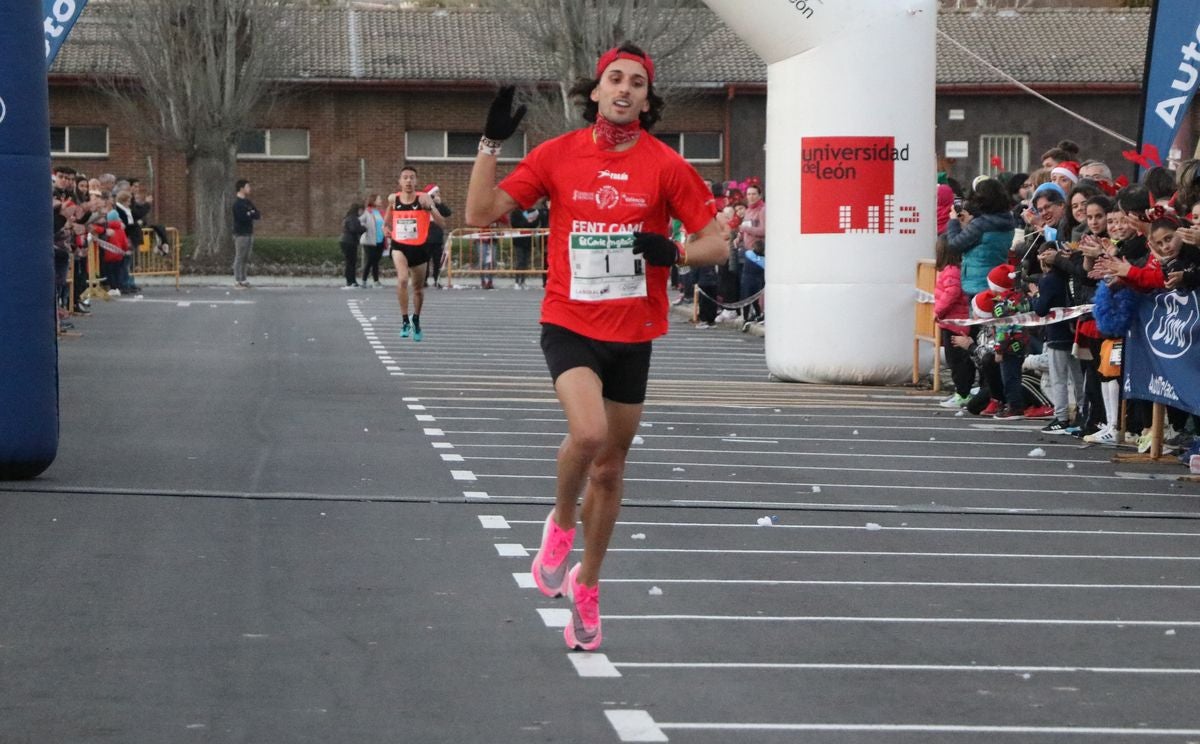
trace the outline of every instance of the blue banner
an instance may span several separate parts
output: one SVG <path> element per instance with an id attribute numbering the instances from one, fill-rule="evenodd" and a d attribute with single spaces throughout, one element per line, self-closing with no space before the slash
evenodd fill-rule
<path id="1" fill-rule="evenodd" d="M 43 0 L 44 17 L 43 26 L 45 42 L 46 67 L 49 68 L 70 31 L 86 4 L 87 0 Z"/>
<path id="2" fill-rule="evenodd" d="M 1124 388 L 1126 397 L 1157 402 L 1200 415 L 1200 292 L 1194 291 L 1189 294 L 1166 292 L 1141 297 L 1132 326 L 1125 341 L 1124 358 L 1125 379 Z"/>

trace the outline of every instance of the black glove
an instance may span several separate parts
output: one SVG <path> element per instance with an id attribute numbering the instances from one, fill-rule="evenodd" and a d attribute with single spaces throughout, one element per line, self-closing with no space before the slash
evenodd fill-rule
<path id="1" fill-rule="evenodd" d="M 679 249 L 675 242 L 660 234 L 648 232 L 634 232 L 633 254 L 642 255 L 647 263 L 655 266 L 666 267 L 674 265 L 678 259 Z"/>
<path id="2" fill-rule="evenodd" d="M 515 86 L 505 86 L 500 89 L 490 106 L 484 131 L 484 136 L 488 139 L 499 142 L 507 139 L 513 135 L 527 111 L 527 106 L 521 105 L 514 112 L 512 108 Z"/>

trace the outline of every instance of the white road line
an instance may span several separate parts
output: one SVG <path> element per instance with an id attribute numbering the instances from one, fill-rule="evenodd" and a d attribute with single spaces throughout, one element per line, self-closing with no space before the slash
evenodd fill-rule
<path id="1" fill-rule="evenodd" d="M 519 544 L 512 544 L 496 543 L 495 547 L 500 557 L 528 557 L 529 554 L 523 546 Z"/>
<path id="2" fill-rule="evenodd" d="M 1016 479 L 1029 479 L 1066 478 L 1078 481 L 1080 475 L 1069 470 L 1061 472 L 1047 470 L 1042 472 L 1008 471 L 983 472 L 976 470 L 949 470 L 894 468 L 882 468 L 811 465 L 790 465 L 754 463 L 692 462 L 685 461 L 663 462 L 628 459 L 627 466 L 654 466 L 701 467 L 731 469 L 750 467 L 757 470 L 773 470 L 803 472 L 813 471 L 822 472 L 853 472 L 867 474 L 938 476 L 1004 477 Z M 472 456 L 472 460 L 487 461 L 512 462 L 555 463 L 557 458 Z M 1126 480 L 1118 476 L 1091 474 L 1086 477 L 1091 480 Z M 1043 462 L 1061 466 L 1061 460 L 1040 460 Z M 964 486 L 958 485 L 955 490 L 964 491 Z"/>
<path id="3" fill-rule="evenodd" d="M 687 621 L 809 623 L 889 624 L 968 625 L 1025 625 L 1186 628 L 1200 627 L 1200 620 L 1114 620 L 1047 618 L 969 618 L 949 617 L 935 618 L 923 617 L 813 616 L 716 615 L 684 614 L 606 615 L 602 618 L 607 621 Z"/>
<path id="4" fill-rule="evenodd" d="M 464 460 L 463 456 L 459 454 L 441 454 L 441 459 L 446 462 L 463 462 Z"/>
<path id="5" fill-rule="evenodd" d="M 1036 666 L 988 665 L 881 664 L 861 663 L 809 663 L 735 662 L 630 662 L 610 661 L 605 657 L 606 662 L 615 668 L 672 669 L 761 669 L 765 670 L 890 671 L 975 672 L 1014 673 L 1074 674 L 1079 673 L 1184 676 L 1200 675 L 1200 668 L 1139 667 Z"/>
<path id="6" fill-rule="evenodd" d="M 879 525 L 870 529 L 863 524 L 853 525 L 803 525 L 779 524 L 773 526 L 777 529 L 848 531 L 929 532 L 991 533 L 1104 536 L 1200 537 L 1200 532 L 1161 532 L 1106 530 L 1069 530 L 1001 528 L 933 527 Z M 740 523 L 665 522 L 626 520 L 619 520 L 616 526 L 639 527 L 709 528 L 757 530 L 758 524 Z M 544 520 L 511 520 L 511 524 L 542 525 Z"/>
<path id="7" fill-rule="evenodd" d="M 454 449 L 454 444 L 447 442 L 433 442 L 432 445 L 435 449 Z"/>
<path id="8" fill-rule="evenodd" d="M 568 657 L 579 676 L 586 678 L 609 678 L 622 676 L 616 667 L 610 662 L 605 654 L 589 653 L 569 653 Z"/>
<path id="9" fill-rule="evenodd" d="M 456 430 L 451 433 L 474 436 L 531 437 L 543 436 L 561 438 L 567 433 L 562 430 L 555 431 L 463 430 Z M 907 444 L 928 446 L 928 439 L 919 440 L 909 439 L 875 439 L 858 437 L 848 438 L 828 438 L 822 437 L 821 441 L 828 443 L 881 444 Z M 1000 442 L 977 440 L 937 440 L 942 445 L 957 445 L 975 447 L 985 445 L 989 448 L 1014 447 L 1029 449 L 1032 445 L 1028 440 L 1016 442 Z M 653 436 L 662 439 L 675 439 L 723 441 L 726 437 L 718 435 L 706 435 L 666 432 L 660 429 Z M 1036 445 L 1048 450 L 1056 448 L 1078 451 L 1084 448 L 1077 444 L 1048 442 L 1041 442 Z M 781 437 L 775 437 L 775 441 L 813 442 L 811 437 Z M 942 431 L 950 433 L 961 433 L 960 429 L 928 429 L 932 431 Z M 1011 457 L 981 458 L 1012 461 Z M 564 418 L 553 422 L 561 425 L 566 423 Z M 709 450 L 687 450 L 680 451 L 696 451 L 703 452 Z M 716 452 L 729 452 L 726 448 Z M 692 423 L 680 425 L 696 425 Z"/>
<path id="10" fill-rule="evenodd" d="M 676 730 L 802 732 L 807 731 L 895 733 L 953 733 L 1034 735 L 1041 734 L 1052 734 L 1133 737 L 1171 737 L 1200 735 L 1200 729 L 1165 729 L 1102 727 L 962 725 L 922 724 L 881 724 L 757 723 L 670 723 L 662 722 L 656 724 L 657 730 L 667 729 Z M 621 741 L 669 741 L 663 739 L 621 739 Z"/>
<path id="11" fill-rule="evenodd" d="M 1180 584 L 1114 584 L 1068 583 L 1004 582 L 907 581 L 821 580 L 753 579 L 702 579 L 648 578 L 606 578 L 605 584 L 686 584 L 796 586 L 865 586 L 888 587 L 954 588 L 1011 589 L 1048 589 L 1059 590 L 1068 589 L 1123 590 L 1164 590 L 1193 591 L 1200 590 L 1200 585 Z"/>
<path id="12" fill-rule="evenodd" d="M 757 444 L 779 444 L 779 440 L 762 440 L 748 439 L 724 438 L 720 441 L 734 443 Z M 744 452 L 739 451 L 739 455 Z"/>
<path id="13" fill-rule="evenodd" d="M 438 420 L 434 416 L 425 414 L 419 414 L 415 416 L 415 420 L 422 422 L 432 422 Z"/>
<path id="14" fill-rule="evenodd" d="M 392 376 L 406 376 L 406 372 L 396 372 L 394 371 L 389 373 Z"/>
<path id="15" fill-rule="evenodd" d="M 963 485 L 953 486 L 879 484 L 848 483 L 844 482 L 799 483 L 772 481 L 741 481 L 719 480 L 634 478 L 626 477 L 625 482 L 672 483 L 690 483 L 720 485 L 753 485 L 790 487 L 818 485 L 824 488 L 947 491 L 962 493 L 964 489 Z M 1006 494 L 1096 495 L 1136 497 L 1142 496 L 1162 498 L 1163 493 L 1116 490 L 1051 489 L 991 487 L 973 484 L 967 489 L 973 493 L 985 492 Z M 539 476 L 519 475 L 508 476 L 487 474 L 491 477 L 504 477 L 527 478 Z M 736 504 L 749 502 L 715 500 L 709 503 L 727 503 Z M 1171 496 L 1186 498 L 1198 498 L 1190 494 L 1178 493 Z M 689 503 L 689 500 L 675 500 L 679 503 Z M 699 504 L 705 502 L 693 499 Z"/>
<path id="16" fill-rule="evenodd" d="M 1130 555 L 1023 553 L 952 552 L 920 551 L 858 551 L 767 549 L 669 548 L 626 548 L 610 547 L 607 553 L 657 553 L 690 554 L 753 555 L 816 555 L 839 556 L 868 556 L 962 558 L 1041 559 L 1170 561 L 1200 561 L 1200 556 Z"/>
<path id="17" fill-rule="evenodd" d="M 469 499 L 490 499 L 490 495 L 486 492 L 476 491 L 464 491 L 464 498 Z"/>
<path id="18" fill-rule="evenodd" d="M 180 301 L 168 299 L 156 299 L 150 298 L 134 299 L 139 304 L 174 304 L 179 307 L 187 307 L 193 303 L 189 301 Z M 200 303 L 206 303 L 211 306 L 224 305 L 252 305 L 256 302 L 245 300 L 201 300 Z"/>
<path id="19" fill-rule="evenodd" d="M 669 742 L 668 737 L 654 721 L 648 712 L 637 710 L 610 710 L 605 711 L 606 716 L 621 742 Z"/>
<path id="20" fill-rule="evenodd" d="M 427 410 L 426 406 L 421 404 L 408 404 L 407 406 L 408 410 L 418 411 L 422 411 Z"/>
<path id="21" fill-rule="evenodd" d="M 474 473 L 468 470 L 451 470 L 451 474 L 454 480 L 461 481 L 476 481 L 477 479 Z"/>
<path id="22" fill-rule="evenodd" d="M 504 517 L 499 515 L 478 515 L 481 525 L 485 529 L 510 529 L 510 525 Z"/>
<path id="23" fill-rule="evenodd" d="M 415 397 L 403 397 L 401 402 L 417 402 L 421 400 L 421 398 Z"/>
<path id="24" fill-rule="evenodd" d="M 387 365 L 386 370 L 392 372 L 397 372 L 401 371 L 402 368 L 398 366 L 388 366 Z"/>
<path id="25" fill-rule="evenodd" d="M 537 611 L 546 627 L 551 628 L 565 628 L 570 621 L 571 613 L 570 609 L 558 608 L 538 608 Z"/>
<path id="26" fill-rule="evenodd" d="M 437 437 L 444 436 L 444 430 L 437 428 L 424 428 L 423 433 L 428 436 L 432 436 Z"/>
<path id="27" fill-rule="evenodd" d="M 915 510 L 912 504 L 861 504 L 849 502 L 760 501 L 698 500 L 673 500 L 672 503 L 705 506 L 775 507 L 799 509 L 880 510 L 907 513 Z M 1022 515 L 1055 514 L 1054 510 L 1046 510 L 1038 508 L 1014 508 L 994 506 L 971 507 L 959 505 L 941 504 L 938 510 L 926 512 L 932 515 L 943 513 L 1018 514 Z M 1192 519 L 1196 514 L 1192 511 L 1169 511 L 1155 512 L 1114 509 L 1095 512 L 1107 516 L 1126 518 L 1133 516 Z M 1047 490 L 1040 493 L 1052 493 Z"/>
<path id="28" fill-rule="evenodd" d="M 519 588 L 526 589 L 537 589 L 536 584 L 530 572 L 526 571 L 524 572 L 516 572 L 512 573 L 515 582 Z"/>
<path id="29" fill-rule="evenodd" d="M 974 462 L 985 461 L 996 461 L 1011 464 L 1013 460 L 1012 456 L 919 454 L 898 454 L 855 452 L 826 452 L 783 450 L 749 450 L 709 449 L 682 447 L 675 448 L 638 446 L 637 451 L 641 453 L 656 453 L 698 455 L 711 454 L 764 455 L 776 457 L 863 458 L 894 459 L 924 459 L 942 461 L 961 460 Z M 484 449 L 557 450 L 558 444 L 536 445 L 518 442 L 493 443 L 473 443 L 463 446 Z M 1078 464 L 1100 464 L 1086 459 L 1066 460 L 1057 458 L 1051 461 L 1056 463 L 1071 462 Z M 772 440 L 733 439 L 724 441 L 747 443 L 779 443 Z M 1075 447 L 1068 447 L 1072 452 L 1076 452 L 1081 448 Z M 668 438 L 658 435 L 651 435 L 656 439 Z M 1038 444 L 1044 448 L 1049 444 Z M 672 462 L 660 464 L 677 464 Z"/>

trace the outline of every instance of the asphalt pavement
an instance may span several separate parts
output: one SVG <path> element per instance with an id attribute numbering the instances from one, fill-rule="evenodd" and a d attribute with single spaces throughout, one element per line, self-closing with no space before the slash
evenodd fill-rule
<path id="1" fill-rule="evenodd" d="M 538 289 L 429 291 L 421 343 L 398 337 L 400 315 L 392 288 L 356 291 L 270 279 L 247 291 L 204 279 L 100 304 L 60 344 L 61 445 L 57 461 L 36 481 L 0 483 L 0 742 L 875 742 L 1200 742 L 1200 486 L 1175 481 L 1178 465 L 1113 463 L 1111 449 L 1038 433 L 1041 422 L 994 422 L 941 409 L 933 393 L 914 389 L 784 384 L 768 379 L 761 338 L 727 329 L 696 329 L 674 315 L 671 334 L 655 344 L 648 405 L 628 462 L 626 501 L 605 566 L 601 597 L 605 642 L 597 654 L 568 653 L 561 638 L 568 604 L 541 596 L 527 574 L 553 494 L 554 454 L 565 429 L 538 346 Z"/>

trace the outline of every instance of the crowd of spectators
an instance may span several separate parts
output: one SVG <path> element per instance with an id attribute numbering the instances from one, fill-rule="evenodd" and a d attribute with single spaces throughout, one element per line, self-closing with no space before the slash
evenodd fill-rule
<path id="1" fill-rule="evenodd" d="M 138 179 L 119 179 L 111 173 L 90 177 L 68 166 L 55 166 L 52 171 L 52 204 L 54 223 L 53 243 L 57 310 L 62 328 L 71 328 L 70 315 L 87 315 L 90 311 L 90 299 L 83 295 L 88 286 L 87 256 L 90 242 L 98 246 L 100 284 L 111 296 L 136 295 L 141 292 L 132 277 L 134 249 L 142 243 L 142 227 L 152 227 L 158 237 L 157 251 L 169 252 L 166 233 L 161 227 L 149 224 L 148 217 L 153 207 L 153 199 Z"/>
<path id="2" fill-rule="evenodd" d="M 939 229 L 934 311 L 955 391 L 941 406 L 995 419 L 1044 418 L 1043 434 L 1077 436 L 1088 442 L 1107 445 L 1136 445 L 1143 453 L 1151 447 L 1151 403 L 1132 399 L 1124 401 L 1125 421 L 1121 427 L 1121 347 L 1138 293 L 1191 292 L 1200 287 L 1200 160 L 1185 160 L 1175 171 L 1159 166 L 1146 169 L 1137 184 L 1114 178 L 1109 164 L 1081 158 L 1078 146 L 1066 140 L 1043 155 L 1042 167 L 1031 173 L 1003 173 L 978 177 L 966 188 L 942 176 L 938 185 Z M 1187 411 L 1168 407 L 1164 437 L 1166 450 L 1195 451 L 1199 419 Z M 971 318 L 990 321 L 972 326 L 952 322 Z M 1030 314 L 1007 325 L 1000 319 L 1021 314 Z M 1079 308 L 1073 314 L 1055 308 Z"/>
<path id="3" fill-rule="evenodd" d="M 764 288 L 766 203 L 761 182 L 756 176 L 743 181 L 715 182 L 710 184 L 717 211 L 717 218 L 729 228 L 730 238 L 729 257 L 725 263 L 715 267 L 675 269 L 672 274 L 672 284 L 680 293 L 674 305 L 689 303 L 698 298 L 696 328 L 712 328 L 721 323 L 738 323 L 743 331 L 765 324 Z M 672 225 L 674 239 L 681 242 L 687 238 L 677 220 Z"/>

